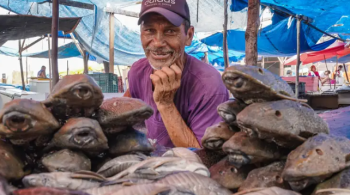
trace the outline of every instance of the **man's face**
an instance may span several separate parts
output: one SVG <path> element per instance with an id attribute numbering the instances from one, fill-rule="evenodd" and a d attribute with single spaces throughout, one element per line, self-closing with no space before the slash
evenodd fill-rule
<path id="1" fill-rule="evenodd" d="M 185 27 L 183 24 L 179 27 L 177 27 L 172 24 L 164 17 L 158 14 L 152 13 L 145 16 L 143 22 L 141 26 L 141 39 L 143 48 L 146 56 L 153 68 L 157 69 L 161 69 L 163 67 L 168 67 L 175 63 L 180 66 L 183 66 L 184 62 L 181 62 L 184 51 L 186 45 L 190 45 L 192 41 L 193 35 L 193 27 L 191 27 L 187 34 L 185 31 Z"/>

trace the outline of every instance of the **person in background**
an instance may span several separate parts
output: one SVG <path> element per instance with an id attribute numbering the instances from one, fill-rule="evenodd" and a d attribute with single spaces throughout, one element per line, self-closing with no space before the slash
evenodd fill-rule
<path id="1" fill-rule="evenodd" d="M 341 65 L 337 66 L 339 67 L 335 66 L 335 69 L 332 76 L 332 79 L 334 79 L 336 83 L 342 85 L 344 81 L 343 74 L 343 70 L 342 72 L 343 66 Z"/>
<path id="2" fill-rule="evenodd" d="M 316 65 L 312 65 L 310 68 L 310 70 L 308 76 L 311 76 L 320 78 L 320 76 L 315 66 Z"/>
<path id="3" fill-rule="evenodd" d="M 291 70 L 287 70 L 286 76 L 288 77 L 292 77 L 292 71 Z"/>
<path id="4" fill-rule="evenodd" d="M 332 79 L 330 77 L 331 72 L 328 70 L 327 70 L 322 74 L 320 75 L 321 79 L 321 83 L 323 87 L 324 84 L 330 84 L 332 83 Z"/>
<path id="5" fill-rule="evenodd" d="M 197 148 L 201 148 L 201 140 L 207 128 L 222 121 L 221 117 L 217 114 L 217 107 L 222 103 L 228 100 L 229 94 L 218 71 L 212 66 L 205 63 L 185 53 L 185 46 L 191 45 L 194 34 L 194 28 L 190 22 L 190 12 L 186 0 L 170 1 L 155 1 L 143 0 L 139 20 L 141 41 L 146 57 L 134 63 L 128 73 L 129 87 L 124 96 L 140 99 L 145 102 L 153 108 L 154 113 L 146 122 L 146 126 L 148 130 L 147 137 L 158 144 L 167 147 L 176 147 Z"/>
<path id="6" fill-rule="evenodd" d="M 46 67 L 44 66 L 42 66 L 40 71 L 37 73 L 37 77 L 40 78 L 47 78 L 46 75 Z"/>

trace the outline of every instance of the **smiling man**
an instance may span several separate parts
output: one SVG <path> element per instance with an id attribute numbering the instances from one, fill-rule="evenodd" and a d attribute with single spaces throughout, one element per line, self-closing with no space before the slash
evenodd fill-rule
<path id="1" fill-rule="evenodd" d="M 141 9 L 139 22 L 141 33 L 141 39 L 146 58 L 137 61 L 132 66 L 128 76 L 129 82 L 129 88 L 125 95 L 126 96 L 140 99 L 151 105 L 156 113 L 146 121 L 146 126 L 148 130 L 148 137 L 155 140 L 161 145 L 168 147 L 190 147 L 201 148 L 200 143 L 207 127 L 222 121 L 217 112 L 217 106 L 222 103 L 228 100 L 228 92 L 223 83 L 219 72 L 211 66 L 185 53 L 185 46 L 189 46 L 193 40 L 194 30 L 190 23 L 190 14 L 188 5 L 186 0 L 143 0 Z"/>

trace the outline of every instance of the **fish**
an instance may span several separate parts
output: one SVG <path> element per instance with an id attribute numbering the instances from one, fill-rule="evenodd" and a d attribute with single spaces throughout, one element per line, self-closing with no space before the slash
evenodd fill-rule
<path id="1" fill-rule="evenodd" d="M 290 190 L 289 184 L 285 181 L 283 180 L 282 176 L 282 172 L 284 168 L 285 162 L 283 161 L 279 161 L 271 164 L 267 166 L 255 169 L 250 172 L 249 173 L 245 181 L 243 182 L 238 191 L 243 191 L 251 189 L 259 188 L 263 188 L 278 187 L 283 189 Z"/>
<path id="2" fill-rule="evenodd" d="M 189 171 L 209 177 L 210 173 L 207 167 L 201 163 L 193 162 L 183 158 L 175 157 L 151 157 L 139 163 L 132 166 L 116 175 L 112 177 L 107 178 L 107 181 L 113 181 L 124 178 L 141 178 L 150 179 L 154 178 L 156 179 L 160 176 L 176 171 Z"/>
<path id="3" fill-rule="evenodd" d="M 227 153 L 229 162 L 239 168 L 244 165 L 249 164 L 266 163 L 274 161 L 279 159 L 283 157 L 283 150 L 275 144 L 266 142 L 255 137 L 250 137 L 244 132 L 238 132 L 227 141 L 223 144 L 223 151 Z"/>
<path id="4" fill-rule="evenodd" d="M 109 194 L 110 195 L 156 195 L 160 194 L 165 195 L 197 195 L 193 193 L 192 192 L 185 189 L 179 189 L 176 187 L 170 185 L 158 184 L 154 184 L 156 183 L 152 184 L 142 184 L 130 186 L 125 187 L 113 193 Z"/>
<path id="5" fill-rule="evenodd" d="M 230 195 L 232 194 L 229 190 L 225 188 L 216 181 L 207 176 L 191 172 L 173 172 L 173 173 L 166 176 L 155 182 L 158 184 L 174 185 L 173 186 L 189 190 L 193 192 L 194 194 L 199 195 Z"/>
<path id="6" fill-rule="evenodd" d="M 221 122 L 219 123 L 207 128 L 203 137 L 201 141 L 203 146 L 207 149 L 212 150 L 222 150 L 222 145 L 228 140 L 235 134 L 235 132 L 230 130 L 230 128 L 228 124 L 224 122 Z"/>
<path id="7" fill-rule="evenodd" d="M 39 102 L 27 99 L 15 99 L 5 104 L 3 109 L 0 112 L 0 136 L 6 138 L 12 139 L 14 143 L 24 144 L 37 138 L 42 135 L 46 135 L 53 134 L 60 126 L 57 120 L 53 116 L 50 112 L 45 106 L 45 105 Z"/>
<path id="8" fill-rule="evenodd" d="M 221 160 L 227 156 L 227 154 L 222 151 L 213 151 L 203 148 L 201 149 L 195 151 L 195 152 L 200 158 L 203 163 L 208 169 L 212 166 L 217 163 Z"/>
<path id="9" fill-rule="evenodd" d="M 311 109 L 302 105 L 302 104 L 288 100 L 280 100 L 271 102 L 257 103 L 250 105 L 237 115 L 237 120 L 238 124 L 242 131 L 247 132 L 250 136 L 265 140 L 269 142 L 273 142 L 282 147 L 294 149 L 300 145 L 309 138 L 320 133 L 330 134 L 329 128 L 327 123 Z"/>
<path id="10" fill-rule="evenodd" d="M 225 122 L 231 127 L 233 131 L 239 131 L 239 129 L 237 127 L 237 116 L 247 105 L 237 99 L 233 100 L 230 100 L 220 104 L 217 108 L 217 111 L 218 113 Z"/>
<path id="11" fill-rule="evenodd" d="M 22 178 L 25 174 L 23 168 L 24 170 L 24 163 L 20 157 L 18 153 L 12 146 L 12 145 L 1 140 L 0 141 L 0 175 L 4 177 L 5 179 L 10 180 L 18 180 Z"/>
<path id="12" fill-rule="evenodd" d="M 174 147 L 176 148 L 172 148 L 164 153 L 162 156 L 163 157 L 178 157 L 186 159 L 192 162 L 195 162 L 203 164 L 202 160 L 201 160 L 197 154 L 186 148 L 180 147 Z"/>
<path id="13" fill-rule="evenodd" d="M 234 195 L 300 195 L 302 194 L 293 191 L 287 190 L 277 187 L 272 187 L 268 188 L 260 188 L 243 191 L 233 194 Z"/>
<path id="14" fill-rule="evenodd" d="M 216 164 L 214 165 L 209 169 L 210 171 L 211 178 L 213 179 L 226 188 L 232 190 L 238 189 L 246 179 L 250 171 L 255 168 L 254 166 L 250 165 L 243 166 L 240 168 L 234 167 L 236 166 L 231 165 L 226 157 Z"/>
<path id="15" fill-rule="evenodd" d="M 10 187 L 7 181 L 4 177 L 0 175 L 0 195 L 10 195 Z"/>
<path id="16" fill-rule="evenodd" d="M 82 170 L 91 170 L 91 163 L 90 159 L 83 154 L 84 153 L 72 151 L 68 149 L 64 149 L 59 151 L 51 153 L 44 157 L 43 157 L 42 161 L 43 165 L 47 168 L 48 171 L 53 172 L 76 172 Z"/>
<path id="17" fill-rule="evenodd" d="M 322 192 L 318 192 L 321 191 L 319 190 L 336 189 L 345 189 L 350 190 L 350 185 L 349 181 L 350 177 L 350 169 L 348 168 L 338 173 L 327 180 L 317 185 L 313 193 L 313 195 L 317 194 L 316 193 L 319 195 L 327 195 L 332 194 L 331 191 Z M 340 190 L 339 192 L 341 192 Z M 349 190 L 348 192 L 350 192 Z"/>
<path id="18" fill-rule="evenodd" d="M 42 102 L 49 108 L 56 118 L 63 121 L 68 119 L 70 117 L 93 117 L 96 113 L 103 101 L 104 97 L 101 89 L 95 80 L 91 77 L 85 74 L 78 74 L 74 75 L 68 75 L 63 77 L 53 88 L 47 99 Z"/>
<path id="19" fill-rule="evenodd" d="M 51 141 L 50 146 L 61 148 L 74 149 L 80 150 L 85 153 L 91 156 L 96 156 L 102 152 L 108 149 L 108 143 L 107 139 L 102 130 L 100 126 L 96 120 L 85 118 L 72 118 L 67 121 L 67 123 L 56 133 Z"/>
<path id="20" fill-rule="evenodd" d="M 52 172 L 50 173 L 45 173 L 33 174 L 26 176 L 22 179 L 22 182 L 26 188 L 35 187 L 61 188 L 63 189 L 72 190 L 84 190 L 92 188 L 99 187 L 101 183 L 101 180 L 97 180 L 91 179 L 94 177 L 88 178 L 84 178 L 78 179 L 77 177 L 78 173 L 77 172 L 73 173 L 69 172 Z"/>
<path id="21" fill-rule="evenodd" d="M 113 159 L 105 163 L 97 172 L 97 173 L 102 175 L 106 177 L 111 177 L 125 170 L 133 165 L 134 165 L 146 159 L 148 157 L 140 153 L 136 153 L 138 154 L 133 154 L 120 156 Z"/>
<path id="22" fill-rule="evenodd" d="M 339 137 L 322 133 L 310 138 L 304 143 L 289 154 L 282 175 L 283 179 L 286 180 L 294 191 L 300 191 L 311 185 L 320 183 L 330 177 L 334 174 L 350 167 L 349 157 L 350 151 L 350 140 L 344 137 Z"/>
<path id="23" fill-rule="evenodd" d="M 223 81 L 228 90 L 232 93 L 235 98 L 240 100 L 247 104 L 258 103 L 263 102 L 280 100 L 285 99 L 293 101 L 305 102 L 307 101 L 295 98 L 295 95 L 290 85 L 279 76 L 272 73 L 268 70 L 255 66 L 245 65 L 247 66 L 237 65 L 229 67 L 225 70 L 222 76 Z"/>
<path id="24" fill-rule="evenodd" d="M 116 157 L 121 155 L 135 153 L 137 152 L 147 154 L 151 153 L 154 149 L 145 134 L 138 131 L 130 127 L 129 128 L 129 129 L 122 132 L 123 133 L 117 134 L 109 139 L 109 153 L 112 157 Z"/>
<path id="25" fill-rule="evenodd" d="M 13 195 L 92 195 L 81 191 L 74 191 L 63 189 L 52 188 L 44 187 L 38 187 L 38 188 L 20 189 L 13 192 Z"/>
<path id="26" fill-rule="evenodd" d="M 116 192 L 126 186 L 120 185 L 107 185 L 109 186 L 105 186 L 93 188 L 91 188 L 83 191 L 89 194 L 90 195 L 109 195 L 114 192 Z"/>
<path id="27" fill-rule="evenodd" d="M 105 100 L 100 107 L 98 114 L 98 120 L 104 131 L 108 134 L 113 134 L 118 133 L 125 130 L 129 127 L 145 121 L 147 119 L 152 116 L 154 112 L 152 108 L 140 99 L 124 97 L 117 97 Z"/>

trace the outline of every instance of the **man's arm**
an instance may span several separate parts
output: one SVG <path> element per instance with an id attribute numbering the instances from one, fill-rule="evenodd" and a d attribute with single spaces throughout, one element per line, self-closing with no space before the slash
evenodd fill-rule
<path id="1" fill-rule="evenodd" d="M 127 97 L 132 98 L 131 94 L 130 93 L 129 89 L 126 89 L 128 90 L 124 93 L 123 97 Z"/>
<path id="2" fill-rule="evenodd" d="M 163 122 L 168 132 L 169 136 L 173 143 L 177 147 L 189 147 L 200 148 L 200 144 L 198 142 L 196 137 L 190 128 L 186 124 L 176 107 L 174 103 L 174 97 L 177 90 L 180 86 L 181 82 L 181 76 L 182 72 L 180 68 L 176 65 L 171 66 L 162 68 L 162 70 L 158 70 L 151 75 L 150 76 L 155 89 L 154 90 L 153 98 L 161 115 Z"/>

